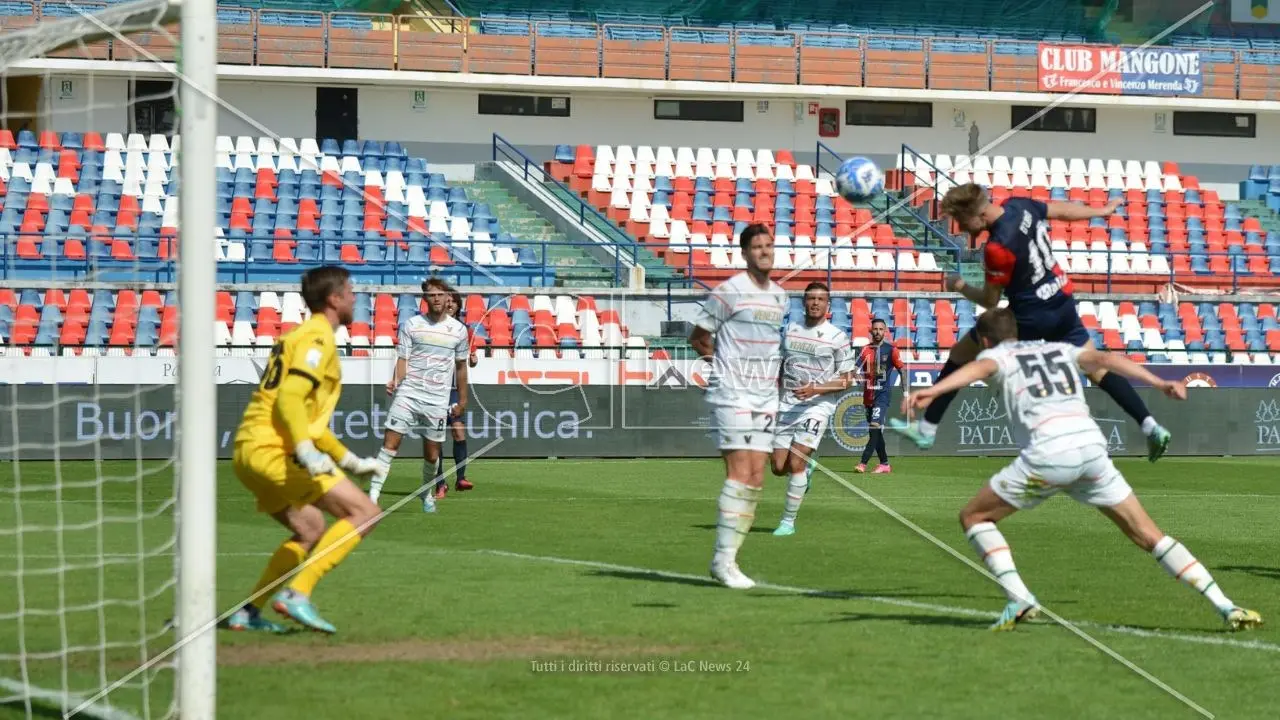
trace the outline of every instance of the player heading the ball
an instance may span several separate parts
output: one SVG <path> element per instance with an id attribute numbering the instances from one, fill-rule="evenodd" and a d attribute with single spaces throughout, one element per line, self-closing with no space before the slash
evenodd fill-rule
<path id="1" fill-rule="evenodd" d="M 1020 339 L 1065 342 L 1078 347 L 1095 347 L 1077 312 L 1071 281 L 1057 262 L 1051 247 L 1049 221 L 1080 221 L 1109 216 L 1122 204 L 1117 198 L 1099 209 L 1075 203 L 1037 201 L 1013 196 L 1000 205 L 991 203 L 983 187 L 970 183 L 951 188 L 942 199 L 942 210 L 975 240 L 984 230 L 989 235 L 983 250 L 985 281 L 981 287 L 971 285 L 955 274 L 946 279 L 946 288 L 989 310 L 996 307 L 1002 294 L 1008 298 L 1008 309 L 1015 315 Z M 1089 373 L 1092 381 L 1116 401 L 1125 412 L 1138 422 L 1147 438 L 1149 461 L 1156 462 L 1167 449 L 1171 436 L 1151 415 L 1145 403 L 1126 379 L 1101 367 Z M 955 393 L 940 395 L 917 425 L 909 425 L 898 419 L 890 420 L 889 428 L 907 436 L 922 450 L 933 446 L 938 426 Z M 952 348 L 938 379 L 942 380 L 978 355 L 981 348 L 973 330 Z"/>

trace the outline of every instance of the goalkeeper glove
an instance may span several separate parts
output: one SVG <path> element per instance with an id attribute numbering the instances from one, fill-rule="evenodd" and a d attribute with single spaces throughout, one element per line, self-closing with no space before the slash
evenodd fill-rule
<path id="1" fill-rule="evenodd" d="M 295 461 L 304 468 L 313 476 L 317 476 L 334 472 L 335 466 L 331 456 L 317 449 L 312 440 L 307 439 L 298 443 L 295 448 L 294 457 Z"/>
<path id="2" fill-rule="evenodd" d="M 380 464 L 376 458 L 359 457 L 349 450 L 339 462 L 339 466 L 346 471 L 354 475 L 361 476 L 372 475 L 380 469 Z"/>

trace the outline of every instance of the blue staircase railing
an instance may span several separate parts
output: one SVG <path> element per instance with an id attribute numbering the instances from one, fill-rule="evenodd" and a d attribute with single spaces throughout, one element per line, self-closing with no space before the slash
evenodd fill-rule
<path id="1" fill-rule="evenodd" d="M 627 271 L 622 268 L 622 263 L 639 264 L 637 242 L 592 206 L 581 199 L 577 193 L 545 171 L 541 164 L 531 158 L 516 146 L 495 133 L 492 142 L 492 159 L 496 162 L 502 159 L 522 166 L 524 179 L 533 181 L 543 185 L 553 185 L 562 191 L 566 198 L 559 198 L 576 217 L 577 222 L 584 230 L 592 229 L 606 236 L 614 253 L 615 284 L 627 283 Z"/>

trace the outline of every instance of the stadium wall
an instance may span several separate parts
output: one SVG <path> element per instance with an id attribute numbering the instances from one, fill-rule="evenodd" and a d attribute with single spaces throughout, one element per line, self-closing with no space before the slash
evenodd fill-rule
<path id="1" fill-rule="evenodd" d="M 466 415 L 474 458 L 483 447 L 487 457 L 713 457 L 718 454 L 709 433 L 709 409 L 696 389 L 592 386 L 558 390 L 510 385 L 479 387 Z M 0 417 L 13 417 L 34 407 L 46 408 L 47 422 L 4 423 L 0 428 L 0 460 L 172 458 L 176 434 L 174 386 L 99 385 L 13 385 L 0 392 Z M 1280 409 L 1275 390 L 1226 389 L 1192 392 L 1187 402 L 1176 406 L 1149 387 L 1138 390 L 1173 434 L 1170 455 L 1266 455 L 1280 452 Z M 941 428 L 931 456 L 1011 456 L 1019 447 L 998 394 L 988 387 L 963 390 Z M 358 454 L 375 454 L 380 443 L 389 400 L 382 385 L 348 385 L 330 424 L 336 435 Z M 1142 456 L 1147 452 L 1141 431 L 1100 389 L 1088 388 L 1085 395 L 1115 456 Z M 859 391 L 840 397 L 832 427 L 819 450 L 824 458 L 860 453 L 868 435 Z M 219 387 L 216 432 L 222 459 L 231 457 L 236 426 L 255 386 L 246 384 Z M 893 435 L 887 439 L 889 453 L 896 457 L 922 454 Z M 421 443 L 410 442 L 402 446 L 401 457 L 420 457 Z"/>
<path id="2" fill-rule="evenodd" d="M 479 91 L 440 86 L 369 84 L 347 77 L 333 81 L 358 88 L 359 138 L 397 140 L 434 163 L 474 162 L 491 158 L 491 137 L 495 131 L 540 160 L 549 159 L 556 144 L 640 144 L 685 146 L 787 148 L 800 151 L 799 160 L 812 161 L 809 150 L 820 139 L 838 152 L 867 154 L 890 166 L 903 142 L 924 153 L 968 153 L 973 126 L 981 146 L 994 142 L 1012 128 L 1010 103 L 984 100 L 980 93 L 965 99 L 932 100 L 932 127 L 864 126 L 841 125 L 839 137 L 819 137 L 817 116 L 809 114 L 809 101 L 744 93 L 732 97 L 744 101 L 743 122 L 703 122 L 654 119 L 654 100 L 681 96 L 603 89 L 534 91 L 515 80 L 506 88 L 485 89 L 486 93 L 527 94 L 531 92 L 569 97 L 570 117 L 482 115 L 477 111 Z M 1280 136 L 1280 112 L 1257 112 L 1256 138 L 1172 136 L 1172 109 L 1154 102 L 1149 108 L 1115 104 L 1117 98 L 1076 96 L 1071 105 L 1097 109 L 1096 133 L 1019 132 L 1000 142 L 992 154 L 1173 160 L 1181 163 L 1183 172 L 1199 176 L 1202 182 L 1236 182 L 1242 177 L 1242 169 L 1256 162 L 1263 138 Z M 219 121 L 220 134 L 258 136 L 267 132 L 290 137 L 315 137 L 318 108 L 314 83 L 257 80 L 220 80 L 219 93 L 226 104 L 241 114 L 223 108 Z M 49 76 L 43 128 L 58 131 L 131 131 L 127 112 L 128 79 L 94 75 L 91 94 L 86 75 L 69 72 Z M 822 107 L 836 107 L 845 121 L 844 98 L 813 99 Z M 52 92 L 66 79 L 73 80 L 74 93 Z M 1027 104 L 1044 103 L 1043 96 L 1028 94 Z M 1239 103 L 1241 112 L 1258 104 Z M 915 90 L 927 97 L 942 93 Z M 425 101 L 414 93 L 425 89 Z"/>

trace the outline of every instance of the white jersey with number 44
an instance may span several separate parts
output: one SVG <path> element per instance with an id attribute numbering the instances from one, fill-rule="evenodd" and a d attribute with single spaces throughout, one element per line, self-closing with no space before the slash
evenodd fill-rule
<path id="1" fill-rule="evenodd" d="M 824 384 L 854 370 L 854 357 L 848 335 L 825 319 L 814 327 L 807 326 L 803 321 L 789 323 L 782 345 L 783 362 L 780 410 L 784 412 L 801 405 L 810 405 L 834 411 L 835 401 L 832 395 L 823 395 L 804 401 L 795 396 L 795 389 L 812 384 Z"/>
<path id="2" fill-rule="evenodd" d="M 1091 415 L 1083 393 L 1084 385 L 1079 371 L 1078 358 L 1084 349 L 1069 344 L 1038 341 L 1006 341 L 998 346 L 981 352 L 979 359 L 993 359 L 999 368 L 992 378 L 1002 391 L 1011 430 L 1024 455 L 1049 460 L 1061 450 L 1096 444 L 1106 446 L 1107 440 Z"/>

